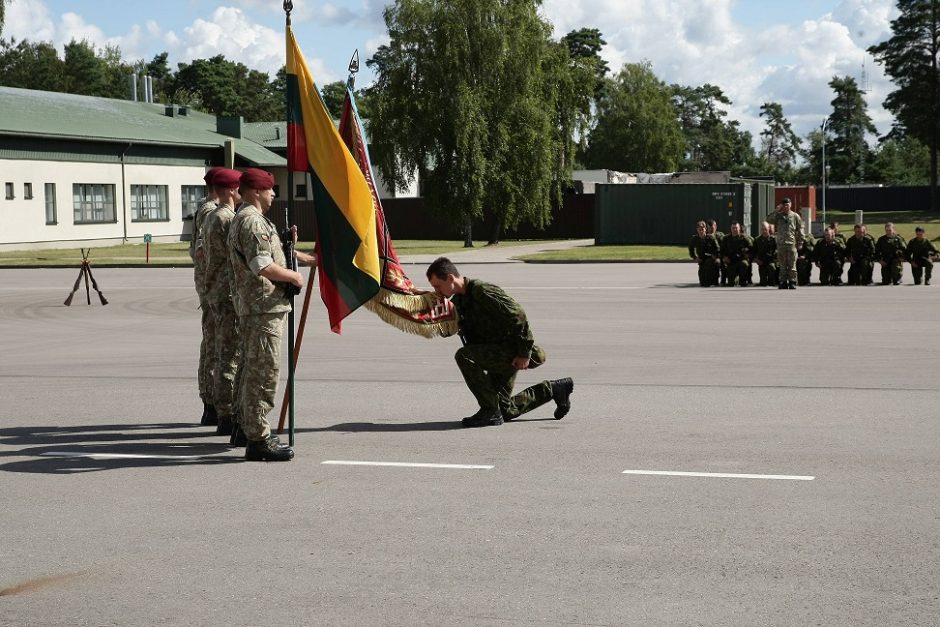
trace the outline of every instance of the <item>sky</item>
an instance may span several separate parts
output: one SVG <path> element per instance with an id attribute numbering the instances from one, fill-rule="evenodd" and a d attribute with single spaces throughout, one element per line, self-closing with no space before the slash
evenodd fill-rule
<path id="1" fill-rule="evenodd" d="M 870 114 L 880 135 L 891 129 L 892 117 L 881 104 L 893 86 L 866 50 L 871 45 L 890 38 L 890 21 L 898 14 L 893 0 L 542 0 L 541 14 L 554 28 L 555 39 L 581 27 L 598 28 L 607 42 L 601 54 L 615 72 L 625 64 L 647 60 L 661 81 L 691 86 L 715 84 L 734 102 L 728 109 L 730 119 L 736 119 L 758 139 L 763 126 L 759 108 L 766 102 L 779 102 L 797 134 L 805 138 L 831 111 L 832 92 L 827 83 L 835 76 L 852 76 L 865 91 Z M 284 13 L 282 0 L 175 0 L 107 2 L 100 0 L 8 0 L 3 37 L 52 42 L 61 50 L 71 39 L 86 39 L 98 48 L 116 44 L 127 61 L 150 60 L 158 53 L 169 52 L 169 65 L 219 55 L 273 75 L 284 62 Z M 390 0 L 293 0 L 292 22 L 295 35 L 318 84 L 345 79 L 351 53 L 358 48 L 362 61 L 357 84 L 364 87 L 374 79 L 364 62 L 388 39 L 382 11 Z"/>

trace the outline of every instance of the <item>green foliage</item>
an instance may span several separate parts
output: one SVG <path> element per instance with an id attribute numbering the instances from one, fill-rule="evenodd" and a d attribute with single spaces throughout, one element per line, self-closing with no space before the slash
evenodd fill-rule
<path id="1" fill-rule="evenodd" d="M 24 40 L 18 43 L 14 40 L 0 40 L 0 84 L 11 87 L 55 91 L 63 84 L 64 65 L 53 45 L 45 42 L 33 43 Z"/>
<path id="2" fill-rule="evenodd" d="M 726 121 L 727 111 L 721 106 L 732 104 L 719 87 L 709 84 L 698 87 L 691 87 L 676 85 L 671 86 L 673 101 L 685 141 L 685 155 L 680 167 L 685 170 L 702 171 L 730 170 L 754 159 L 753 150 L 750 146 L 751 136 L 740 131 L 738 121 Z"/>
<path id="3" fill-rule="evenodd" d="M 606 43 L 600 31 L 595 28 L 583 28 L 569 32 L 560 41 L 567 49 L 573 65 L 587 70 L 591 76 L 579 77 L 585 84 L 585 89 L 589 92 L 592 99 L 596 98 L 600 89 L 604 84 L 604 80 L 609 72 L 609 67 L 606 61 L 600 57 L 600 51 Z"/>
<path id="4" fill-rule="evenodd" d="M 793 131 L 789 122 L 783 114 L 782 104 L 775 102 L 767 102 L 762 105 L 760 116 L 766 119 L 766 128 L 761 133 L 762 142 L 761 157 L 775 170 L 785 170 L 793 164 L 799 152 L 801 140 Z"/>
<path id="5" fill-rule="evenodd" d="M 172 93 L 182 89 L 197 95 L 209 113 L 222 116 L 243 116 L 248 122 L 283 119 L 285 106 L 283 92 L 275 93 L 267 74 L 256 70 L 251 70 L 244 64 L 227 60 L 222 54 L 208 59 L 198 59 L 189 64 L 181 63 L 172 83 Z"/>
<path id="6" fill-rule="evenodd" d="M 469 220 L 488 210 L 498 222 L 490 241 L 498 240 L 500 227 L 516 227 L 522 220 L 540 227 L 548 223 L 553 192 L 570 173 L 571 136 L 567 136 L 572 83 L 565 75 L 569 57 L 564 48 L 550 40 L 550 26 L 538 16 L 536 1 L 500 0 L 398 0 L 384 11 L 390 39 L 368 62 L 378 79 L 370 91 L 370 138 L 376 164 L 384 179 L 402 187 L 410 183 L 415 172 L 420 172 L 424 196 L 456 224 L 464 226 L 464 234 L 469 243 Z"/>
<path id="7" fill-rule="evenodd" d="M 868 49 L 878 63 L 882 63 L 897 87 L 885 100 L 885 107 L 896 115 L 896 125 L 901 134 L 910 134 L 928 147 L 930 159 L 929 172 L 931 191 L 931 210 L 937 210 L 936 200 L 938 151 L 940 147 L 940 70 L 937 65 L 940 54 L 940 0 L 897 0 L 899 15 L 891 24 L 892 38 Z"/>
<path id="8" fill-rule="evenodd" d="M 632 172 L 659 172 L 676 170 L 682 157 L 684 145 L 681 128 L 676 118 L 671 89 L 656 77 L 649 62 L 625 65 L 615 78 L 606 80 L 606 87 L 597 107 L 597 122 L 589 137 L 589 145 L 586 157 L 589 167 L 611 169 Z"/>
<path id="9" fill-rule="evenodd" d="M 833 110 L 829 118 L 828 130 L 833 136 L 827 148 L 827 164 L 831 166 L 830 181 L 842 183 L 859 183 L 865 181 L 865 166 L 869 157 L 870 150 L 866 140 L 866 135 L 877 131 L 867 111 L 867 105 L 854 78 L 847 76 L 834 78 L 828 83 L 835 93 L 835 97 L 831 102 Z"/>
<path id="10" fill-rule="evenodd" d="M 929 183 L 930 177 L 930 149 L 911 135 L 900 138 L 888 137 L 881 142 L 878 151 L 872 154 L 871 162 L 867 170 L 869 181 L 891 185 L 925 185 Z"/>

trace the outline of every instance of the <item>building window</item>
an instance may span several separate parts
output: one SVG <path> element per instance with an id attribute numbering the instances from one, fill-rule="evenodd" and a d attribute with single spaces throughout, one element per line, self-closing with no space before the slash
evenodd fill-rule
<path id="1" fill-rule="evenodd" d="M 168 211 L 167 186 L 155 185 L 131 185 L 130 189 L 131 203 L 131 222 L 169 221 Z"/>
<path id="2" fill-rule="evenodd" d="M 115 223 L 115 186 L 111 184 L 73 184 L 73 200 L 74 224 Z"/>
<path id="3" fill-rule="evenodd" d="M 295 198 L 302 199 L 306 199 L 307 195 L 307 188 L 306 184 L 297 184 L 295 187 Z"/>
<path id="4" fill-rule="evenodd" d="M 206 193 L 205 186 L 184 186 L 181 187 L 182 205 L 182 219 L 191 219 L 204 200 Z"/>
<path id="5" fill-rule="evenodd" d="M 8 201 L 14 199 L 14 185 L 12 182 L 8 182 L 5 184 L 6 198 Z"/>
<path id="6" fill-rule="evenodd" d="M 24 183 L 24 198 L 28 200 L 34 199 L 33 198 L 32 183 L 26 182 L 28 183 Z"/>
<path id="7" fill-rule="evenodd" d="M 54 183 L 45 183 L 45 201 L 46 223 L 48 225 L 53 225 L 57 224 L 56 199 L 56 189 Z"/>

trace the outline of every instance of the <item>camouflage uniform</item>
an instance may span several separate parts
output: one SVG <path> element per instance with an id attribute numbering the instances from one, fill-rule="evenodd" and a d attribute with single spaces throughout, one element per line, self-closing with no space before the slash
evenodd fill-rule
<path id="1" fill-rule="evenodd" d="M 845 254 L 845 245 L 842 239 L 834 237 L 832 240 L 821 239 L 815 243 L 813 250 L 813 258 L 820 270 L 819 275 L 820 285 L 840 285 L 842 281 L 841 277 Z"/>
<path id="2" fill-rule="evenodd" d="M 778 283 L 795 283 L 797 279 L 796 265 L 797 249 L 802 246 L 803 238 L 803 220 L 797 213 L 792 211 L 788 213 L 777 211 L 767 216 L 767 222 L 775 227 L 776 248 L 778 264 Z"/>
<path id="3" fill-rule="evenodd" d="M 900 284 L 903 274 L 903 265 L 905 257 L 905 251 L 907 244 L 903 237 L 897 234 L 890 236 L 886 233 L 879 238 L 876 243 L 876 253 L 878 261 L 882 263 L 881 270 L 881 282 L 883 286 L 892 283 L 896 285 Z"/>
<path id="4" fill-rule="evenodd" d="M 922 273 L 927 286 L 930 284 L 932 273 L 933 264 L 932 259 L 939 255 L 938 250 L 934 244 L 929 240 L 925 238 L 921 239 L 914 238 L 908 242 L 906 249 L 906 256 L 911 265 L 912 273 L 915 285 L 920 285 Z"/>
<path id="5" fill-rule="evenodd" d="M 465 345 L 456 352 L 455 358 L 468 387 L 484 410 L 499 409 L 504 419 L 511 420 L 544 404 L 553 399 L 551 382 L 547 380 L 532 386 L 513 396 L 512 392 L 517 372 L 511 363 L 515 357 L 526 357 L 530 359 L 529 368 L 535 368 L 546 362 L 545 352 L 536 345 L 523 308 L 499 287 L 482 281 L 466 279 L 465 292 L 452 297 L 460 322 L 460 335 Z"/>
<path id="6" fill-rule="evenodd" d="M 265 417 L 274 405 L 279 373 L 281 340 L 285 320 L 291 307 L 283 285 L 273 283 L 258 273 L 272 263 L 286 268 L 285 257 L 277 230 L 258 208 L 249 204 L 243 204 L 231 222 L 228 237 L 228 251 L 231 264 L 239 335 L 241 342 L 241 369 L 238 398 L 241 427 L 249 441 L 262 441 L 270 436 L 270 427 Z"/>
<path id="7" fill-rule="evenodd" d="M 707 234 L 701 238 L 696 234 L 691 240 L 688 248 L 690 257 L 698 260 L 698 275 L 700 286 L 705 287 L 719 284 L 718 270 L 719 266 L 720 246 L 716 236 Z"/>
<path id="8" fill-rule="evenodd" d="M 753 240 L 749 236 L 742 234 L 737 235 L 729 234 L 724 236 L 720 243 L 722 262 L 725 266 L 725 275 L 729 285 L 734 285 L 737 279 L 738 285 L 742 287 L 748 285 L 751 274 L 751 255 Z"/>
<path id="9" fill-rule="evenodd" d="M 804 237 L 803 244 L 798 251 L 797 264 L 797 279 L 798 285 L 803 286 L 810 284 L 813 264 L 813 252 L 816 242 L 814 238 L 810 233 Z"/>
<path id="10" fill-rule="evenodd" d="M 848 272 L 848 283 L 851 285 L 864 285 L 868 284 L 868 277 L 873 270 L 873 260 L 875 256 L 875 246 L 874 242 L 871 238 L 864 236 L 853 236 L 846 240 L 846 254 L 850 262 L 850 266 Z"/>
<path id="11" fill-rule="evenodd" d="M 231 416 L 236 413 L 235 398 L 239 345 L 237 318 L 232 297 L 233 290 L 232 271 L 228 249 L 228 235 L 235 211 L 227 205 L 221 205 L 207 214 L 203 226 L 203 247 L 206 257 L 205 281 L 206 300 L 213 315 L 215 331 L 214 362 L 215 366 L 213 391 L 214 404 L 219 416 Z"/>
<path id="12" fill-rule="evenodd" d="M 205 297 L 205 256 L 203 236 L 203 225 L 207 214 L 215 210 L 218 206 L 216 202 L 207 200 L 195 212 L 193 222 L 193 232 L 189 247 L 189 254 L 193 262 L 195 288 L 200 302 L 201 316 L 202 336 L 197 374 L 197 379 L 200 398 L 206 405 L 214 405 L 213 392 L 214 365 L 213 350 L 215 343 L 214 331 L 215 331 L 214 319 Z"/>
<path id="13" fill-rule="evenodd" d="M 777 284 L 776 240 L 772 235 L 761 235 L 753 240 L 753 252 L 755 261 L 759 261 L 758 266 L 758 273 L 761 286 Z"/>

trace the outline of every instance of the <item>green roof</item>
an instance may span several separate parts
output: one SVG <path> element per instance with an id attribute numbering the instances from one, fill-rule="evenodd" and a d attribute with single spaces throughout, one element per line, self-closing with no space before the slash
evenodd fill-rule
<path id="1" fill-rule="evenodd" d="M 230 137 L 216 132 L 216 117 L 189 109 L 186 115 L 180 115 L 180 107 L 173 107 L 173 117 L 166 114 L 168 105 L 5 87 L 0 88 L 0 136 L 95 142 L 128 142 L 169 147 L 175 146 L 193 148 L 221 149 Z M 286 160 L 249 138 L 235 139 L 235 153 L 256 166 L 286 166 Z"/>

